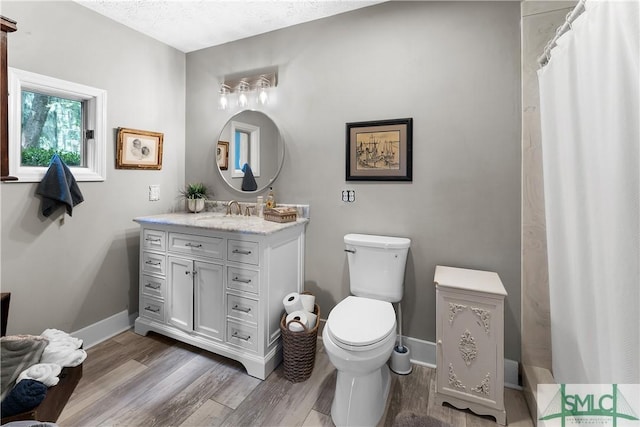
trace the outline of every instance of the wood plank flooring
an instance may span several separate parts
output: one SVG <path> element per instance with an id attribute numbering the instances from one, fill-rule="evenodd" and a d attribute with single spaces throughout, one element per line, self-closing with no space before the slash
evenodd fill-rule
<path id="1" fill-rule="evenodd" d="M 335 384 L 336 373 L 323 349 L 322 340 L 318 340 L 318 352 L 313 374 L 307 381 L 295 384 L 285 380 L 281 364 L 264 382 L 249 376 L 240 363 L 151 332 L 146 338 L 128 330 L 88 350 L 83 376 L 57 423 L 62 426 L 333 426 L 330 410 Z M 438 406 L 433 402 L 435 370 L 414 364 L 412 374 L 404 376 L 392 374 L 391 398 L 379 426 L 393 426 L 399 415 L 410 413 L 435 418 L 456 427 L 497 427 L 493 418 L 479 416 L 444 405 Z M 508 425 L 520 427 L 533 427 L 522 392 L 505 389 Z"/>

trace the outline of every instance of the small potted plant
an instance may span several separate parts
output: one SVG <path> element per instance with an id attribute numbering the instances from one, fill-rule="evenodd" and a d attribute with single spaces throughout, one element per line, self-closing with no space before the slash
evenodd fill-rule
<path id="1" fill-rule="evenodd" d="M 207 196 L 207 190 L 205 185 L 201 183 L 191 183 L 186 186 L 184 190 L 180 192 L 187 201 L 187 206 L 190 211 L 195 213 L 203 210 Z"/>

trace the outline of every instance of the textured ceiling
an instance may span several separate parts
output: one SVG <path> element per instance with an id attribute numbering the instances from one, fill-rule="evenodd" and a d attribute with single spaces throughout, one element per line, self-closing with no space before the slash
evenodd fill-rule
<path id="1" fill-rule="evenodd" d="M 385 0 L 74 0 L 80 4 L 125 25 L 184 52 L 188 52 L 233 41 L 263 33 L 364 7 L 383 2 Z"/>

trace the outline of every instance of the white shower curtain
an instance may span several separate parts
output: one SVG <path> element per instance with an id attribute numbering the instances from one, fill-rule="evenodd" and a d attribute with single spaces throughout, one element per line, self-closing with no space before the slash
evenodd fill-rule
<path id="1" fill-rule="evenodd" d="M 640 383 L 640 137 L 640 66 L 640 10 L 638 1 L 608 1 L 586 0 L 584 12 L 572 23 L 572 29 L 560 37 L 547 65 L 539 71 L 544 182 L 548 249 L 553 375 L 558 383 Z"/>

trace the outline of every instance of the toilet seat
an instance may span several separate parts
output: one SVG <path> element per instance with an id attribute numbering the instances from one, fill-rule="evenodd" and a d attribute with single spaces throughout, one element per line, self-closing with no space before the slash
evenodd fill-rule
<path id="1" fill-rule="evenodd" d="M 395 331 L 396 323 L 395 310 L 390 302 L 361 297 L 349 296 L 333 308 L 330 313 L 325 326 L 328 330 L 329 335 L 336 345 L 347 350 L 362 351 L 370 350 L 382 344 L 388 336 Z"/>

